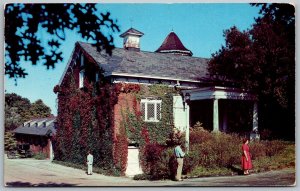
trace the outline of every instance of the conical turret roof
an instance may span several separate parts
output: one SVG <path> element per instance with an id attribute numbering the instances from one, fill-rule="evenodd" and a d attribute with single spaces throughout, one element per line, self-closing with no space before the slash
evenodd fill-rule
<path id="1" fill-rule="evenodd" d="M 183 55 L 192 56 L 193 53 L 184 46 L 179 38 L 176 34 L 176 33 L 172 31 L 165 39 L 162 44 L 155 52 L 163 53 L 178 54 Z"/>

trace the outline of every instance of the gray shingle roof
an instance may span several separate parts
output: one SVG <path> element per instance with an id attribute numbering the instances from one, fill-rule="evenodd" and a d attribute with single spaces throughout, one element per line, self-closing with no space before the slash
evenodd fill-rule
<path id="1" fill-rule="evenodd" d="M 85 52 L 91 56 L 105 71 L 105 76 L 122 74 L 130 76 L 146 76 L 160 78 L 178 79 L 192 81 L 199 81 L 200 78 L 206 79 L 210 76 L 208 76 L 207 67 L 208 59 L 188 56 L 182 56 L 178 55 L 157 53 L 153 52 L 139 51 L 131 51 L 120 48 L 115 48 L 113 51 L 112 56 L 102 53 L 97 52 L 96 47 L 95 47 L 88 43 L 78 42 L 79 46 L 81 46 Z"/>
<path id="2" fill-rule="evenodd" d="M 18 134 L 23 134 L 38 135 L 42 136 L 51 135 L 55 135 L 56 133 L 55 125 L 56 119 L 57 118 L 52 117 L 50 118 L 43 118 L 33 119 L 29 121 L 27 121 L 22 125 L 15 129 L 14 132 Z M 46 123 L 46 125 L 44 128 L 44 123 Z M 35 125 L 37 124 L 38 126 Z M 30 127 L 29 125 L 30 123 Z"/>

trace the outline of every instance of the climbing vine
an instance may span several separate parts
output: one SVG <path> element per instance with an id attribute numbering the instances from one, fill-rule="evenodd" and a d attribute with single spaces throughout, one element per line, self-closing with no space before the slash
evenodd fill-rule
<path id="1" fill-rule="evenodd" d="M 61 86 L 56 86 L 53 91 L 58 94 L 58 118 L 57 116 L 58 127 L 57 134 L 55 138 L 56 145 L 55 154 L 55 160 L 64 161 L 82 165 L 85 162 L 87 151 L 90 150 L 94 156 L 94 166 L 106 170 L 117 170 L 120 174 L 124 174 L 126 168 L 127 158 L 127 150 L 124 152 L 119 150 L 124 144 L 127 148 L 127 142 L 126 134 L 117 135 L 114 127 L 114 107 L 117 102 L 118 95 L 120 90 L 118 86 L 102 81 L 98 83 L 91 82 L 87 79 L 84 80 L 84 88 L 79 89 L 72 72 Z M 122 164 L 120 166 L 120 160 Z"/>
<path id="2" fill-rule="evenodd" d="M 78 80 L 71 71 L 61 86 L 54 87 L 54 92 L 58 94 L 58 118 L 57 116 L 58 128 L 56 138 L 55 160 L 64 161 L 78 164 L 82 164 L 85 160 L 87 151 L 90 150 L 94 156 L 94 166 L 100 168 L 107 170 L 117 171 L 119 175 L 124 175 L 127 166 L 128 148 L 128 142 L 134 140 L 140 147 L 140 158 L 142 161 L 142 154 L 148 144 L 165 144 L 168 137 L 173 128 L 173 101 L 172 96 L 177 93 L 173 88 L 157 85 L 148 86 L 122 83 L 114 84 L 105 81 L 103 76 L 100 77 L 101 81 L 96 83 L 88 79 L 84 79 L 84 88 L 78 88 Z M 142 114 L 140 110 L 140 100 L 146 97 L 155 97 L 162 100 L 161 115 L 161 122 L 147 123 L 142 120 Z M 121 120 L 116 116 L 121 115 Z"/>

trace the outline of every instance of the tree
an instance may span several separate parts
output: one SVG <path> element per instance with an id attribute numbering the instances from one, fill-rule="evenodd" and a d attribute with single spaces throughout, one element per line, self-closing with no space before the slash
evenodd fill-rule
<path id="1" fill-rule="evenodd" d="M 13 132 L 5 132 L 4 140 L 5 142 L 5 151 L 9 151 L 15 149 L 17 145 L 17 142 L 15 136 Z"/>
<path id="2" fill-rule="evenodd" d="M 294 136 L 295 126 L 295 33 L 295 10 L 293 6 L 288 4 L 253 4 L 251 5 L 261 7 L 260 12 L 261 16 L 257 17 L 251 29 L 244 31 L 239 31 L 236 26 L 224 31 L 224 35 L 226 43 L 219 51 L 213 54 L 209 64 L 209 70 L 211 75 L 217 83 L 224 81 L 228 83 L 234 82 L 232 85 L 256 92 L 259 97 L 260 122 L 260 127 L 269 128 L 278 132 L 282 131 L 282 126 L 289 130 L 289 134 Z"/>
<path id="3" fill-rule="evenodd" d="M 13 130 L 19 126 L 26 121 L 27 121 L 33 118 L 40 118 L 47 117 L 51 116 L 51 109 L 43 103 L 43 101 L 39 99 L 33 103 L 29 103 L 31 102 L 26 98 L 24 98 L 14 93 L 8 93 L 10 94 L 5 94 L 5 131 L 9 131 Z"/>
<path id="4" fill-rule="evenodd" d="M 36 117 L 34 118 L 42 117 L 40 118 L 45 117 L 49 117 L 51 114 L 51 109 L 47 106 L 45 105 L 41 99 L 38 99 L 38 100 L 31 104 L 30 113 L 31 111 L 31 117 Z"/>
<path id="5" fill-rule="evenodd" d="M 5 130 L 8 131 L 15 129 L 22 121 L 22 117 L 21 116 L 18 112 L 18 108 L 16 107 L 8 107 L 6 103 L 5 105 Z"/>
<path id="6" fill-rule="evenodd" d="M 62 52 L 60 49 L 62 41 L 66 40 L 66 30 L 71 30 L 77 32 L 80 36 L 86 40 L 92 40 L 98 51 L 106 50 L 106 53 L 111 54 L 114 47 L 111 32 L 119 31 L 119 28 L 115 21 L 110 18 L 110 13 L 97 13 L 96 4 L 31 4 L 7 4 L 5 8 L 5 74 L 12 78 L 16 79 L 28 75 L 25 70 L 20 64 L 24 61 L 28 61 L 35 65 L 38 63 L 42 63 L 49 69 L 50 67 L 55 68 L 55 63 L 63 61 Z M 51 36 L 47 39 L 41 38 L 37 33 L 41 31 L 45 31 Z M 104 35 L 103 31 L 108 31 L 108 36 Z"/>

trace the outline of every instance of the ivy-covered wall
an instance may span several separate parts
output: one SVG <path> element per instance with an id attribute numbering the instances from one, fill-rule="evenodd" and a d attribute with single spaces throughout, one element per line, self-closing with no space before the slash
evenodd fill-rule
<path id="1" fill-rule="evenodd" d="M 152 85 L 148 86 L 144 85 L 140 85 L 140 90 L 138 91 L 130 92 L 131 96 L 135 96 L 134 102 L 131 97 L 127 99 L 127 104 L 124 104 L 121 111 L 122 120 L 121 120 L 120 124 L 125 127 L 129 139 L 133 139 L 135 141 L 140 145 L 143 140 L 143 136 L 140 135 L 143 129 L 147 131 L 148 133 L 150 143 L 165 144 L 167 139 L 172 131 L 174 126 L 173 113 L 173 95 L 178 94 L 179 93 L 172 88 L 167 86 L 159 85 Z M 141 119 L 142 114 L 140 110 L 140 103 L 141 99 L 145 98 L 150 97 L 162 100 L 161 109 L 161 120 L 158 122 L 145 122 Z"/>
<path id="2" fill-rule="evenodd" d="M 114 174 L 124 175 L 127 163 L 127 139 L 125 130 L 119 129 L 117 134 L 114 123 L 114 108 L 118 100 L 118 95 L 120 92 L 120 88 L 118 85 L 107 83 L 101 75 L 101 81 L 96 83 L 89 80 L 88 75 L 84 80 L 84 88 L 78 88 L 78 83 L 73 72 L 69 72 L 68 76 L 64 80 L 61 86 L 56 86 L 53 91 L 58 94 L 58 117 L 57 115 L 58 128 L 55 140 L 55 160 L 63 161 L 78 164 L 85 164 L 87 153 L 90 149 L 94 157 L 94 167 L 108 171 L 110 171 Z"/>
<path id="3" fill-rule="evenodd" d="M 89 63 L 85 69 L 86 75 L 84 81 L 84 88 L 77 87 L 79 82 L 78 77 L 80 66 L 74 66 L 73 70 L 69 70 L 61 85 L 54 88 L 54 92 L 58 94 L 58 114 L 57 121 L 59 126 L 55 139 L 55 160 L 79 164 L 84 164 L 86 159 L 87 152 L 90 150 L 94 156 L 94 167 L 115 172 L 124 176 L 127 166 L 128 142 L 134 140 L 139 144 L 142 152 L 146 145 L 152 143 L 165 144 L 167 139 L 173 128 L 173 95 L 178 93 L 172 88 L 160 85 L 154 85 L 148 86 L 144 85 L 120 83 L 113 84 L 105 80 L 104 76 L 100 76 L 100 81 L 96 83 L 92 77 L 92 71 L 97 69 L 93 67 L 93 63 Z M 152 97 L 162 100 L 161 109 L 161 120 L 158 122 L 144 122 L 141 117 L 140 104 L 141 98 Z"/>

